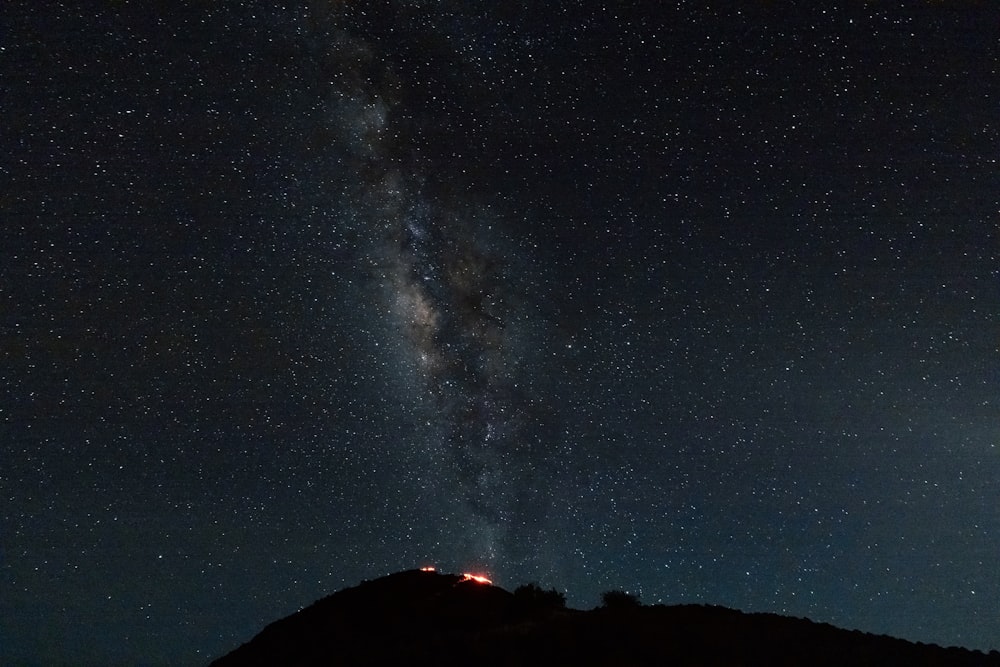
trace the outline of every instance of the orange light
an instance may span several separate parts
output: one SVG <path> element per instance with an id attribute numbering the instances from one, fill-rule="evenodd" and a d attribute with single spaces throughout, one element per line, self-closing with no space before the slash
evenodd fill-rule
<path id="1" fill-rule="evenodd" d="M 471 581 L 476 583 L 483 584 L 492 585 L 492 581 L 484 576 L 467 573 L 463 573 L 461 581 Z"/>
<path id="2" fill-rule="evenodd" d="M 426 567 L 422 567 L 421 566 L 420 571 L 425 572 L 435 572 L 437 568 L 429 566 L 428 566 Z"/>

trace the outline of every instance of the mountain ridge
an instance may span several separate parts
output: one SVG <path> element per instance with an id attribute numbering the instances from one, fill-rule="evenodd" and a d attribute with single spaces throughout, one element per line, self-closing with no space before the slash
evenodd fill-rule
<path id="1" fill-rule="evenodd" d="M 242 667 L 262 665 L 387 665 L 391 664 L 482 665 L 820 665 L 942 665 L 1000 667 L 1000 653 L 918 643 L 770 613 L 747 613 L 718 606 L 617 604 L 584 611 L 564 607 L 561 596 L 524 596 L 525 586 L 512 593 L 470 575 L 445 574 L 424 570 L 409 570 L 371 580 L 322 598 L 305 608 L 270 624 L 248 642 L 211 663 L 211 667 Z"/>

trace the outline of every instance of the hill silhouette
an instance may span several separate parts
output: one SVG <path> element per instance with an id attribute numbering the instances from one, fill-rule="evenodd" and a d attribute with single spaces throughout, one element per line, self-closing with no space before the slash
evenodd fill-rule
<path id="1" fill-rule="evenodd" d="M 721 607 L 692 605 L 670 606 L 615 605 L 584 611 L 564 608 L 560 594 L 540 595 L 538 587 L 522 587 L 517 594 L 463 576 L 416 570 L 393 574 L 333 594 L 296 613 L 271 624 L 249 642 L 212 663 L 212 667 L 339 665 L 616 665 L 758 665 L 987 666 L 1000 667 L 1000 654 L 947 648 L 835 628 L 829 625 L 771 614 L 749 614 Z"/>

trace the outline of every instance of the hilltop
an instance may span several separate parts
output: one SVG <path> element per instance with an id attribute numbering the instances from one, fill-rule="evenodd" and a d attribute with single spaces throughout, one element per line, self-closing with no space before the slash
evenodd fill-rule
<path id="1" fill-rule="evenodd" d="M 620 604 L 584 611 L 565 608 L 559 595 L 523 595 L 540 589 L 524 586 L 514 593 L 468 576 L 417 570 L 397 573 L 342 590 L 268 626 L 249 642 L 212 663 L 212 667 L 244 667 L 254 665 L 388 665 L 411 664 L 460 665 L 792 665 L 903 665 L 1000 666 L 1000 654 L 922 644 L 771 614 L 749 614 L 721 607 L 693 605 L 676 606 Z"/>

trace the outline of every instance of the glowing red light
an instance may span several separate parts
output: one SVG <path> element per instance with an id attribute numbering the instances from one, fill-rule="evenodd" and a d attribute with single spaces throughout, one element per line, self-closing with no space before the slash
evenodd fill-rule
<path id="1" fill-rule="evenodd" d="M 476 583 L 483 584 L 491 585 L 493 582 L 489 579 L 483 576 L 467 573 L 463 573 L 461 581 L 471 581 Z"/>
<path id="2" fill-rule="evenodd" d="M 429 566 L 428 566 L 426 567 L 422 567 L 421 566 L 420 571 L 427 572 L 435 572 L 437 568 Z"/>

